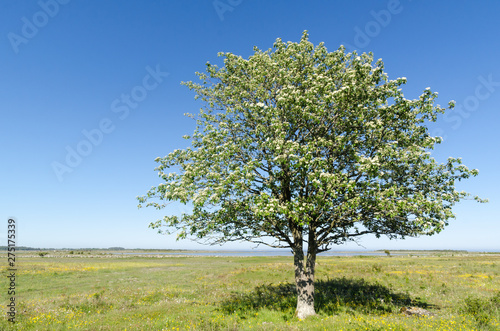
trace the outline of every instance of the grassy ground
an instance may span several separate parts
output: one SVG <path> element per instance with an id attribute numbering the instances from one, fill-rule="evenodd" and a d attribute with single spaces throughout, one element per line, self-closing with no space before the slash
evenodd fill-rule
<path id="1" fill-rule="evenodd" d="M 421 256 L 361 257 L 319 257 L 317 268 L 316 305 L 318 315 L 301 321 L 293 317 L 295 302 L 292 257 L 126 257 L 105 255 L 92 252 L 83 254 L 52 253 L 42 258 L 33 252 L 30 256 L 18 256 L 16 299 L 18 303 L 17 323 L 9 323 L 3 312 L 0 321 L 0 330 L 390 330 L 500 330 L 500 254 L 436 254 Z M 432 317 L 406 317 L 398 311 L 402 306 L 419 306 L 436 314 Z M 2 277 L 0 309 L 6 312 L 8 300 L 8 277 Z M 2 267 L 2 276 L 7 274 L 6 267 Z M 4 253 L 0 258 L 7 259 Z"/>

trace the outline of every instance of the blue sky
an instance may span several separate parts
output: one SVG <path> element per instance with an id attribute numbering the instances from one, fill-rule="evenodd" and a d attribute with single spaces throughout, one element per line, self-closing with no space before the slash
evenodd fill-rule
<path id="1" fill-rule="evenodd" d="M 450 99 L 457 102 L 457 110 L 440 118 L 429 129 L 446 139 L 433 153 L 442 162 L 449 156 L 462 157 L 465 165 L 480 170 L 479 176 L 459 184 L 458 188 L 489 199 L 488 205 L 465 200 L 454 207 L 457 218 L 440 235 L 394 241 L 365 237 L 359 242 L 363 247 L 351 244 L 334 249 L 442 249 L 500 250 L 499 194 L 500 90 L 500 43 L 498 21 L 500 2 L 440 1 L 257 1 L 241 0 L 199 1 L 101 1 L 59 0 L 24 1 L 0 0 L 0 154 L 0 240 L 5 243 L 8 216 L 18 219 L 18 245 L 37 247 L 102 247 L 119 246 L 130 248 L 212 248 L 158 234 L 147 225 L 165 213 L 177 213 L 185 207 L 174 204 L 164 211 L 138 209 L 136 197 L 159 183 L 153 159 L 188 145 L 181 137 L 194 131 L 194 122 L 182 114 L 197 112 L 201 105 L 180 81 L 196 80 L 195 71 L 203 71 L 206 62 L 218 63 L 217 51 L 231 52 L 246 57 L 252 54 L 253 45 L 268 50 L 277 38 L 298 42 L 304 30 L 308 30 L 313 44 L 324 43 L 331 52 L 343 44 L 350 50 L 374 53 L 375 59 L 382 58 L 389 78 L 407 77 L 408 82 L 403 90 L 407 98 L 417 97 L 427 86 L 439 93 L 438 103 L 446 105 Z M 234 243 L 221 249 L 249 249 L 251 244 Z"/>

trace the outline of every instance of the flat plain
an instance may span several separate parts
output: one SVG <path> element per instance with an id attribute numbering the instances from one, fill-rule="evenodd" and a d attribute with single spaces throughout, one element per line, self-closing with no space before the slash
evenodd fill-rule
<path id="1" fill-rule="evenodd" d="M 1 281 L 0 330 L 500 330 L 500 253 L 429 252 L 412 252 L 389 256 L 327 256 L 318 258 L 316 273 L 316 316 L 303 320 L 294 317 L 295 299 L 292 257 L 282 256 L 239 257 L 233 256 L 187 256 L 149 253 L 145 255 L 119 255 L 100 251 L 48 251 L 46 255 L 28 251 L 17 253 L 16 296 L 17 308 L 16 323 L 7 322 L 9 278 L 3 276 Z M 400 312 L 402 307 L 421 307 L 435 315 L 422 317 L 407 316 Z M 3 260 L 2 275 L 7 276 L 7 257 L 5 252 L 0 255 Z"/>

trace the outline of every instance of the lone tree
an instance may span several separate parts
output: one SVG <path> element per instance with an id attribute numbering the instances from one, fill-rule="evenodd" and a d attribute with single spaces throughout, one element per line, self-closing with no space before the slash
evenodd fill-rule
<path id="1" fill-rule="evenodd" d="M 207 63 L 205 73 L 197 73 L 202 83 L 184 82 L 205 104 L 197 115 L 187 114 L 198 123 L 193 135 L 183 137 L 192 141 L 192 147 L 174 151 L 161 158 L 157 158 L 159 175 L 163 182 L 138 199 L 140 204 L 161 209 L 170 201 L 192 204 L 192 212 L 167 216 L 149 225 L 167 233 L 177 232 L 178 238 L 191 238 L 205 243 L 218 244 L 230 241 L 246 241 L 281 248 L 290 248 L 293 253 L 297 294 L 296 316 L 303 318 L 314 314 L 314 286 L 315 264 L 317 254 L 366 234 L 396 238 L 439 233 L 453 216 L 452 205 L 471 194 L 455 191 L 455 182 L 478 174 L 477 170 L 470 170 L 457 158 L 449 158 L 445 164 L 438 164 L 428 153 L 442 138 L 430 136 L 424 122 L 434 120 L 446 109 L 433 105 L 437 94 L 426 88 L 418 99 L 406 100 L 400 88 L 407 79 L 388 80 L 381 59 L 374 63 L 372 54 L 346 53 L 344 47 L 329 53 L 322 42 L 314 48 L 305 31 L 299 43 L 276 41 L 272 49 L 263 52 L 254 46 L 254 54 L 247 59 L 230 53 L 218 53 L 225 59 L 223 68 Z M 174 166 L 179 172 L 166 172 Z"/>

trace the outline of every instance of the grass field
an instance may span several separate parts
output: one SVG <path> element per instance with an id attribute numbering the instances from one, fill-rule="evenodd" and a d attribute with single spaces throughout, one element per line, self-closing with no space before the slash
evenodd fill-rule
<path id="1" fill-rule="evenodd" d="M 15 324 L 8 322 L 6 317 L 9 279 L 3 276 L 0 285 L 2 292 L 0 330 L 500 330 L 500 254 L 442 254 L 371 257 L 367 256 L 337 257 L 319 257 L 317 268 L 316 307 L 318 315 L 301 321 L 293 316 L 295 304 L 292 257 L 212 257 L 180 256 L 119 256 L 93 252 L 51 252 L 43 258 L 35 252 L 17 254 L 16 297 L 18 308 Z M 415 306 L 424 308 L 434 313 L 433 317 L 408 317 L 399 312 L 402 306 Z M 4 265 L 1 275 L 7 275 L 7 256 L 3 252 Z"/>

